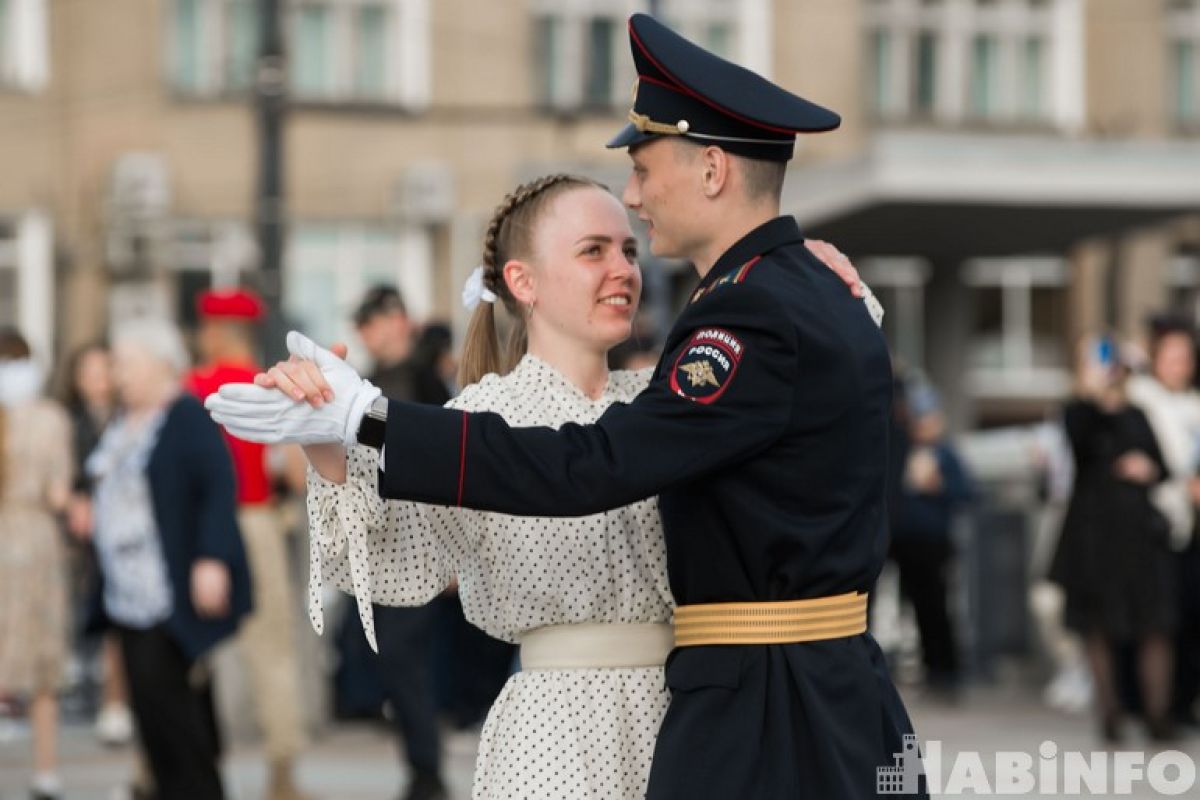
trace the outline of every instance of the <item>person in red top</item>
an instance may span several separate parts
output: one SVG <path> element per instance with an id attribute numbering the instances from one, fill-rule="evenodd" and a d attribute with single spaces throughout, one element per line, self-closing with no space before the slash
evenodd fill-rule
<path id="1" fill-rule="evenodd" d="M 252 327 L 262 316 L 262 305 L 256 296 L 243 290 L 222 292 L 202 292 L 197 299 L 197 309 L 201 322 L 197 334 L 197 345 L 204 363 L 191 371 L 187 377 L 187 388 L 202 400 L 227 383 L 251 381 L 259 369 L 252 354 Z M 233 437 L 223 432 L 234 459 L 239 504 L 260 504 L 270 501 L 270 481 L 266 467 L 266 446 Z"/>
<path id="2" fill-rule="evenodd" d="M 286 527 L 272 496 L 266 446 L 240 439 L 223 432 L 234 462 L 238 496 L 238 516 L 253 579 L 253 611 L 239 630 L 238 646 L 249 668 L 270 768 L 268 800 L 301 800 L 306 797 L 294 783 L 294 762 L 305 744 L 296 645 L 293 635 L 294 595 L 287 566 Z M 250 381 L 259 370 L 254 354 L 255 328 L 265 312 L 261 300 L 247 289 L 204 291 L 195 298 L 199 322 L 196 339 L 200 364 L 185 377 L 185 386 L 202 401 L 225 384 Z"/>

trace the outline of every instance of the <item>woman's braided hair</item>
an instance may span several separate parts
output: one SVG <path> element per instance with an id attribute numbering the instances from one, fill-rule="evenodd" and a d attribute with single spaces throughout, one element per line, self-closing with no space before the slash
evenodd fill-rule
<path id="1" fill-rule="evenodd" d="M 492 372 L 504 374 L 511 370 L 524 355 L 527 348 L 526 318 L 504 279 L 503 270 L 506 263 L 513 259 L 527 259 L 532 255 L 533 235 L 538 222 L 553 199 L 568 191 L 591 187 L 608 191 L 604 185 L 585 177 L 561 173 L 545 176 L 523 184 L 508 194 L 495 210 L 486 231 L 482 257 L 483 283 L 504 305 L 512 320 L 506 352 L 501 354 L 496 324 L 495 303 L 480 302 L 471 317 L 461 358 L 458 377 L 460 386 L 476 383 L 485 375 Z"/>

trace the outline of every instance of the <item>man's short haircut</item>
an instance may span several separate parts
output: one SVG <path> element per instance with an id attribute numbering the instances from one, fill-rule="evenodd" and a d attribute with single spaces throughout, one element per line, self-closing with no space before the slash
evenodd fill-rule
<path id="1" fill-rule="evenodd" d="M 374 317 L 381 314 L 394 313 L 407 314 L 407 309 L 400 291 L 393 286 L 382 284 L 369 289 L 353 315 L 353 320 L 356 326 L 360 327 L 366 324 Z"/>
<path id="2" fill-rule="evenodd" d="M 750 158 L 727 152 L 726 153 L 742 173 L 747 199 L 754 201 L 762 201 L 769 200 L 777 202 L 781 200 L 788 162 L 779 162 Z M 670 137 L 676 144 L 676 156 L 681 159 L 694 159 L 707 144 L 683 137 Z"/>
<path id="3" fill-rule="evenodd" d="M 735 156 L 735 160 L 739 163 L 743 175 L 746 193 L 749 199 L 758 201 L 765 200 L 781 201 L 788 162 L 779 162 Z"/>

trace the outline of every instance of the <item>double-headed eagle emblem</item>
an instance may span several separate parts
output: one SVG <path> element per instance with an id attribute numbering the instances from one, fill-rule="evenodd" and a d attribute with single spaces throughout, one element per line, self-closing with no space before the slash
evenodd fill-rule
<path id="1" fill-rule="evenodd" d="M 721 385 L 716 377 L 711 364 L 707 361 L 700 360 L 680 365 L 680 368 L 687 374 L 691 387 L 695 388 L 709 385 L 719 388 Z"/>

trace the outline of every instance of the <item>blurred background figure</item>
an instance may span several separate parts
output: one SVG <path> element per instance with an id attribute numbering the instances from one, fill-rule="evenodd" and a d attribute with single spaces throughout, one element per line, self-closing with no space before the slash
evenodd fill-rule
<path id="1" fill-rule="evenodd" d="M 379 707 L 376 697 L 385 698 L 412 777 L 404 798 L 414 800 L 445 797 L 433 670 L 433 643 L 440 609 L 432 603 L 422 607 L 392 607 L 373 604 L 379 655 L 370 651 L 355 604 L 346 602 L 338 629 L 341 654 L 337 678 L 342 711 L 349 714 L 372 713 Z M 413 339 L 414 329 L 399 289 L 381 284 L 367 291 L 353 316 L 355 328 L 374 365 L 367 377 L 389 398 L 440 405 L 451 399 L 450 389 L 439 371 L 442 353 L 449 345 L 431 339 L 414 355 Z M 471 662 L 445 663 L 447 671 L 473 668 Z M 458 629 L 452 608 L 445 624 L 452 630 Z"/>
<path id="2" fill-rule="evenodd" d="M 456 378 L 458 363 L 453 350 L 453 334 L 450 325 L 444 322 L 434 321 L 424 325 L 419 334 L 411 358 L 414 370 L 414 389 L 417 396 L 435 397 L 444 392 L 448 398 L 459 393 Z"/>
<path id="3" fill-rule="evenodd" d="M 125 323 L 113 337 L 114 369 L 123 412 L 107 428 L 86 466 L 95 482 L 95 539 L 102 579 L 99 611 L 118 634 L 139 739 L 150 767 L 159 800 L 210 800 L 224 797 L 218 770 L 219 738 L 205 656 L 218 643 L 232 635 L 250 607 L 250 577 L 235 516 L 236 496 L 232 464 L 219 432 L 198 401 L 183 391 L 180 379 L 189 362 L 179 331 L 164 321 L 144 320 Z"/>
<path id="4" fill-rule="evenodd" d="M 1129 384 L 1130 399 L 1146 414 L 1161 450 L 1168 473 L 1152 492 L 1154 503 L 1170 524 L 1170 543 L 1177 566 L 1179 597 L 1179 626 L 1175 638 L 1176 659 L 1171 712 L 1176 723 L 1192 728 L 1197 727 L 1195 705 L 1200 687 L 1200 549 L 1195 536 L 1200 490 L 1197 469 L 1200 465 L 1200 394 L 1192 387 L 1196 376 L 1196 341 L 1193 326 L 1179 316 L 1160 316 L 1150 320 L 1149 374 L 1132 377 Z"/>
<path id="5" fill-rule="evenodd" d="M 66 508 L 71 487 L 72 468 L 69 421 L 59 405 L 42 397 L 43 376 L 26 341 L 14 328 L 0 328 L 0 699 L 25 699 L 33 730 L 32 797 L 36 800 L 52 800 L 63 796 L 57 769 L 58 699 L 67 653 L 69 619 L 64 554 L 55 516 Z"/>
<path id="6" fill-rule="evenodd" d="M 1049 576 L 1065 590 L 1065 624 L 1083 636 L 1093 676 L 1102 737 L 1110 745 L 1122 740 L 1121 704 L 1114 652 L 1116 645 L 1132 644 L 1137 646 L 1137 669 L 1143 714 L 1151 737 L 1162 742 L 1174 737 L 1168 713 L 1172 687 L 1172 639 L 1177 625 L 1176 565 L 1170 551 L 1170 523 L 1151 501 L 1151 489 L 1170 474 L 1145 413 L 1128 402 L 1127 387 L 1128 371 L 1112 338 L 1087 338 L 1081 348 L 1077 394 L 1064 408 L 1064 422 L 1076 461 L 1075 485 Z"/>
<path id="7" fill-rule="evenodd" d="M 1082 639 L 1064 625 L 1065 597 L 1060 586 L 1046 577 L 1061 533 L 1063 519 L 1072 491 L 1075 467 L 1070 445 L 1063 427 L 1060 408 L 1037 429 L 1033 445 L 1034 457 L 1039 473 L 1039 489 L 1044 502 L 1037 515 L 1036 530 L 1030 572 L 1029 609 L 1039 648 L 1046 659 L 1049 675 L 1042 692 L 1043 702 L 1050 708 L 1070 714 L 1084 714 L 1093 707 L 1093 684 Z"/>
<path id="8" fill-rule="evenodd" d="M 72 584 L 77 620 L 86 615 L 86 605 L 98 577 L 91 540 L 93 531 L 92 482 L 85 468 L 86 462 L 116 412 L 116 394 L 112 376 L 111 355 L 106 345 L 96 342 L 77 348 L 67 360 L 64 398 L 72 429 L 72 448 L 75 480 L 66 512 L 66 527 L 72 538 Z M 99 663 L 100 705 L 96 716 L 95 733 L 102 743 L 115 746 L 131 742 L 134 733 L 118 643 L 114 635 L 105 635 L 102 640 Z M 85 659 L 91 654 L 87 646 L 80 649 Z"/>
<path id="9" fill-rule="evenodd" d="M 959 644 L 955 623 L 950 612 L 955 555 L 953 532 L 955 516 L 974 495 L 966 467 L 945 434 L 945 422 L 937 391 L 925 382 L 916 382 L 906 388 L 902 401 L 897 407 L 902 423 L 907 423 L 906 436 L 895 444 L 903 460 L 896 493 L 890 555 L 899 570 L 901 596 L 913 605 L 921 643 L 926 685 L 942 697 L 953 698 L 961 683 Z"/>
<path id="10" fill-rule="evenodd" d="M 381 364 L 429 364 L 423 341 L 438 347 L 442 382 L 455 394 L 442 332 L 419 323 L 442 318 L 460 338 L 468 322 L 457 301 L 473 244 L 501 192 L 534 174 L 570 169 L 617 188 L 628 178 L 628 159 L 602 148 L 605 132 L 626 116 L 634 63 L 618 51 L 630 11 L 657 12 L 716 52 L 824 100 L 848 120 L 844 131 L 818 141 L 789 169 L 782 211 L 850 255 L 887 310 L 883 325 L 892 352 L 938 387 L 948 435 L 969 467 L 977 499 L 961 509 L 953 595 L 970 711 L 1011 691 L 1037 719 L 1060 722 L 1087 747 L 1093 730 L 1059 711 L 1091 707 L 1090 674 L 1080 636 L 1062 633 L 1065 593 L 1047 578 L 1069 499 L 1039 485 L 1049 450 L 1030 443 L 1063 439 L 1062 406 L 1073 391 L 1078 339 L 1100 330 L 1134 341 L 1150 313 L 1196 325 L 1200 316 L 1200 0 L 848 0 L 844 2 L 609 0 L 477 3 L 469 0 L 147 0 L 141 4 L 0 0 L 0 326 L 16 325 L 46 368 L 69 374 L 68 355 L 121 320 L 152 314 L 193 330 L 198 291 L 241 284 L 279 288 L 263 301 L 323 344 L 355 338 L 354 309 L 373 285 L 399 286 L 408 313 L 379 316 L 379 335 L 401 350 L 372 356 Z M 1163 374 L 1153 335 L 1146 348 L 1148 377 L 1130 380 L 1130 398 L 1148 417 L 1170 475 L 1149 493 L 1168 518 L 1179 590 L 1172 706 L 1180 722 L 1193 718 L 1200 663 L 1200 549 L 1185 520 L 1200 493 L 1188 457 L 1186 379 Z M 659 336 L 695 288 L 691 265 L 643 257 L 646 288 L 634 337 L 614 354 L 613 368 L 653 365 Z M 68 656 L 59 711 L 72 788 L 104 759 L 125 762 L 125 752 L 92 752 L 96 688 L 79 684 Z M 489 675 L 455 645 L 458 627 L 434 621 L 435 698 L 456 725 L 483 707 L 459 674 Z M 890 561 L 872 603 L 885 624 L 872 626 L 902 675 L 921 666 L 915 617 L 900 600 L 898 568 Z M 298 618 L 302 595 L 292 603 L 304 711 L 323 711 L 334 636 L 318 641 Z M 25 749 L 2 741 L 26 735 L 25 723 L 0 721 L 0 796 L 24 788 Z M 319 742 L 303 742 L 305 789 L 341 784 L 318 758 L 360 732 L 340 725 Z M 246 700 L 255 681 L 236 647 L 218 655 L 220 699 Z M 110 743 L 123 739 L 120 682 L 109 676 L 94 733 Z M 1138 701 L 1135 644 L 1117 647 L 1125 702 Z M 391 731 L 376 746 L 375 774 L 393 795 L 394 769 Z M 256 728 L 257 701 L 223 708 L 229 732 Z M 447 737 L 442 772 L 453 785 L 470 737 Z M 344 680 L 383 703 L 376 666 L 365 657 L 356 662 L 371 678 Z M 93 436 L 104 406 L 87 401 L 89 417 L 72 412 L 78 436 Z M 232 764 L 257 787 L 264 749 Z M 288 539 L 294 588 L 304 567 L 302 536 Z M 62 524 L 78 534 L 85 514 L 77 491 Z M 1186 363 L 1183 335 L 1171 334 L 1162 353 Z M 422 366 L 414 378 L 418 396 L 441 395 Z M 925 733 L 959 716 L 935 703 Z M 1051 469 L 1071 494 L 1073 458 Z M 263 50 L 273 21 L 287 57 Z M 68 565 L 87 567 L 83 546 L 68 546 Z M 909 464 L 894 434 L 895 475 Z M 287 451 L 270 451 L 267 472 L 273 475 Z M 123 674 L 111 656 L 103 657 L 107 676 Z M 434 603 L 453 616 L 455 598 Z M 96 660 L 88 640 L 81 664 Z M 94 31 L 82 40 L 56 33 Z"/>
<path id="11" fill-rule="evenodd" d="M 286 543 L 287 527 L 273 496 L 265 446 L 238 439 L 221 430 L 232 459 L 237 491 L 237 517 L 253 579 L 253 612 L 243 623 L 236 642 L 249 670 L 258 722 L 264 737 L 269 769 L 267 797 L 271 800 L 302 800 L 305 796 L 299 789 L 294 778 L 295 762 L 305 745 L 305 726 L 302 711 L 294 621 L 297 595 L 291 583 Z M 263 304 L 257 295 L 247 289 L 205 291 L 196 296 L 198 327 L 195 338 L 200 363 L 185 377 L 185 387 L 201 401 L 227 383 L 252 381 L 258 369 L 255 353 L 255 327 L 263 317 Z"/>

